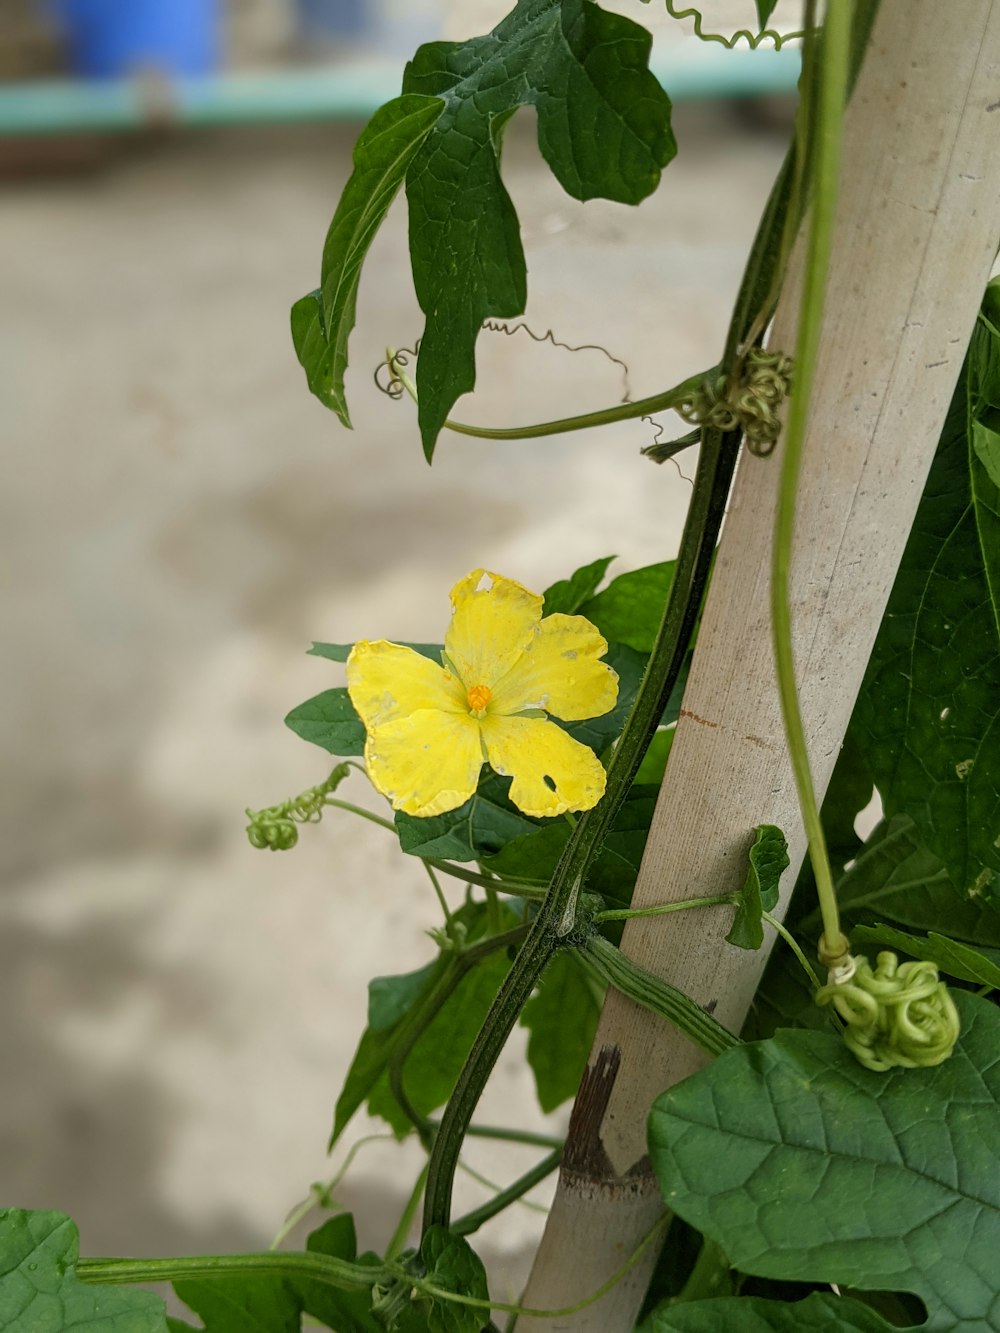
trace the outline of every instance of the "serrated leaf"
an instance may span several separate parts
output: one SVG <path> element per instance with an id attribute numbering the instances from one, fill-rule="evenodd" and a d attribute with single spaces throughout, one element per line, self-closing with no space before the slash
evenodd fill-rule
<path id="1" fill-rule="evenodd" d="M 674 574 L 675 561 L 667 561 L 619 575 L 602 591 L 582 604 L 577 612 L 593 622 L 608 641 L 626 645 L 641 653 L 647 654 L 652 650 Z"/>
<path id="2" fill-rule="evenodd" d="M 502 779 L 487 770 L 474 796 L 457 809 L 438 816 L 418 818 L 396 811 L 394 819 L 402 850 L 416 856 L 467 862 L 497 853 L 511 839 L 535 830 L 540 823 L 522 814 L 507 798 L 511 779 Z"/>
<path id="3" fill-rule="evenodd" d="M 140 1333 L 167 1333 L 165 1306 L 160 1296 L 133 1288 L 84 1283 L 75 1275 L 79 1252 L 79 1234 L 70 1217 L 50 1210 L 0 1209 L 0 1328 L 5 1333 Z"/>
<path id="4" fill-rule="evenodd" d="M 299 1333 L 301 1325 L 301 1303 L 290 1283 L 274 1277 L 239 1276 L 174 1282 L 176 1295 L 199 1316 L 203 1323 L 205 1333 Z"/>
<path id="5" fill-rule="evenodd" d="M 554 613 L 577 614 L 583 604 L 595 594 L 614 556 L 609 556 L 597 560 L 576 570 L 569 578 L 552 584 L 544 593 L 543 615 L 547 616 Z"/>
<path id="6" fill-rule="evenodd" d="M 873 772 L 888 816 L 905 812 L 913 819 L 922 842 L 939 857 L 961 894 L 982 897 L 1000 910 L 996 879 L 1000 863 L 1000 493 L 971 446 L 971 423 L 982 404 L 981 380 L 996 351 L 994 330 L 982 319 L 978 322 L 862 687 L 851 727 Z"/>
<path id="7" fill-rule="evenodd" d="M 981 985 L 988 985 L 995 989 L 1000 988 L 1000 950 L 976 948 L 933 932 L 924 937 L 915 936 L 880 923 L 874 927 L 858 926 L 852 930 L 852 940 L 860 945 L 871 944 L 905 953 L 915 958 L 934 962 L 946 975 Z"/>
<path id="8" fill-rule="evenodd" d="M 291 315 L 293 343 L 311 392 L 336 413 L 345 426 L 351 425 L 344 393 L 344 376 L 348 363 L 347 342 L 355 321 L 356 299 L 363 260 L 403 180 L 411 160 L 445 107 L 439 98 L 405 94 L 380 107 L 359 137 L 353 153 L 354 169 L 339 202 L 324 244 L 320 288 L 295 303 Z"/>
<path id="9" fill-rule="evenodd" d="M 544 973 L 536 993 L 526 1003 L 519 1022 L 529 1030 L 527 1057 L 534 1076 L 538 1099 L 542 1110 L 547 1114 L 575 1095 L 587 1063 L 600 1012 L 600 1004 L 593 985 L 574 956 L 564 949 L 556 954 Z"/>
<path id="10" fill-rule="evenodd" d="M 291 710 L 285 719 L 285 724 L 302 738 L 338 756 L 363 756 L 365 744 L 365 728 L 351 702 L 345 686 L 324 691 Z"/>
<path id="11" fill-rule="evenodd" d="M 384 1333 L 383 1327 L 371 1311 L 371 1292 L 338 1290 L 326 1282 L 297 1278 L 294 1283 L 303 1311 L 337 1333 Z M 350 1213 L 342 1213 L 330 1218 L 308 1236 L 306 1246 L 307 1252 L 323 1254 L 352 1262 L 369 1263 L 377 1267 L 381 1262 L 376 1254 L 358 1256 L 354 1220 Z"/>
<path id="12" fill-rule="evenodd" d="M 781 829 L 773 825 L 761 825 L 756 829 L 753 843 L 748 854 L 749 864 L 746 878 L 740 894 L 732 927 L 726 938 L 728 942 L 740 948 L 751 950 L 759 949 L 763 942 L 762 911 L 771 911 L 778 902 L 780 877 L 789 864 L 786 839 Z"/>
<path id="13" fill-rule="evenodd" d="M 1000 948 L 1000 923 L 997 914 L 978 900 L 963 900 L 955 889 L 939 859 L 922 845 L 912 820 L 904 815 L 879 823 L 852 864 L 836 885 L 842 911 L 853 919 L 877 917 L 920 930 L 946 930 L 952 936 L 978 944 Z"/>
<path id="14" fill-rule="evenodd" d="M 802 1301 L 784 1302 L 752 1297 L 716 1299 L 669 1305 L 651 1312 L 636 1333 L 718 1333 L 721 1329 L 729 1333 L 890 1333 L 894 1327 L 860 1302 L 829 1293 L 812 1293 Z"/>
<path id="15" fill-rule="evenodd" d="M 353 643 L 341 644 L 334 644 L 319 642 L 314 642 L 306 654 L 341 663 L 345 663 L 354 645 Z M 424 656 L 440 664 L 443 645 L 439 644 L 403 643 L 399 646 L 407 647 Z"/>
<path id="16" fill-rule="evenodd" d="M 427 1231 L 421 1244 L 420 1255 L 428 1282 L 442 1290 L 483 1300 L 490 1299 L 484 1266 L 466 1240 L 439 1226 L 434 1226 Z M 415 1301 L 401 1322 L 402 1333 L 478 1333 L 489 1324 L 489 1312 L 442 1299 L 418 1294 Z"/>
<path id="17" fill-rule="evenodd" d="M 728 1052 L 657 1099 L 650 1116 L 650 1152 L 667 1204 L 721 1245 L 735 1267 L 749 1274 L 785 1280 L 848 1283 L 854 1287 L 908 1291 L 922 1298 L 928 1310 L 927 1331 L 996 1328 L 996 1257 L 1000 1250 L 1000 1059 L 1000 1010 L 983 999 L 960 991 L 953 996 L 962 1018 L 962 1033 L 953 1055 L 940 1066 L 876 1074 L 860 1066 L 837 1037 L 790 1030 Z"/>
<path id="18" fill-rule="evenodd" d="M 404 92 L 443 98 L 446 108 L 413 158 L 406 177 L 414 284 L 426 321 L 418 358 L 419 418 L 425 453 L 430 459 L 439 430 L 458 397 L 475 386 L 474 340 L 486 317 L 507 318 L 523 313 L 526 297 L 526 270 L 516 213 L 501 180 L 499 166 L 503 129 L 518 106 L 535 106 L 541 153 L 567 192 L 580 200 L 600 197 L 635 204 L 652 192 L 676 148 L 670 128 L 670 102 L 647 67 L 652 38 L 641 26 L 585 0 L 524 0 L 488 35 L 456 43 L 438 42 L 422 46 L 404 71 Z"/>

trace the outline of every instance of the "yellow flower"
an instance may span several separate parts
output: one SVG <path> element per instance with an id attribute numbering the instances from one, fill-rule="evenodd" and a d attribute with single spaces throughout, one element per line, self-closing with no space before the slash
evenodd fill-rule
<path id="1" fill-rule="evenodd" d="M 372 783 L 399 810 L 423 818 L 460 807 L 476 790 L 484 760 L 501 776 L 513 776 L 509 799 L 525 813 L 539 818 L 590 809 L 605 791 L 606 772 L 592 750 L 546 719 L 547 713 L 568 722 L 606 714 L 617 702 L 618 678 L 612 667 L 598 660 L 607 650 L 607 642 L 585 617 L 555 613 L 542 619 L 543 599 L 512 580 L 488 572 L 490 587 L 478 587 L 487 571 L 473 571 L 452 589 L 453 618 L 444 640 L 443 667 L 407 647 L 383 641 L 357 642 L 347 660 L 348 694 L 367 731 L 365 762 Z"/>

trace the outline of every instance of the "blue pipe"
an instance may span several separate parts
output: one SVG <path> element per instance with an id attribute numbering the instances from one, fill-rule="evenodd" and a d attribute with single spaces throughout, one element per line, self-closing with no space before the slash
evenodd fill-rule
<path id="1" fill-rule="evenodd" d="M 103 83 L 71 80 L 35 82 L 0 87 L 0 137 L 139 130 L 154 125 L 202 127 L 306 122 L 330 120 L 363 121 L 400 91 L 402 62 L 372 60 L 330 69 L 243 73 L 174 80 L 129 79 Z M 674 101 L 786 93 L 795 91 L 800 66 L 799 51 L 786 46 L 782 51 L 734 49 L 691 43 L 685 50 L 654 54 L 651 68 Z"/>

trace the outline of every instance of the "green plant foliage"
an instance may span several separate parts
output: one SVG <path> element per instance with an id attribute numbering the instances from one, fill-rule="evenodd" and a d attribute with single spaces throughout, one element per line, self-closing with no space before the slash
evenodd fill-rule
<path id="1" fill-rule="evenodd" d="M 1000 950 L 978 949 L 933 932 L 925 937 L 920 937 L 880 924 L 874 927 L 859 926 L 854 928 L 852 936 L 858 945 L 872 944 L 908 954 L 914 958 L 933 962 L 947 975 L 979 985 L 988 985 L 995 989 L 1000 988 Z"/>
<path id="2" fill-rule="evenodd" d="M 576 570 L 568 579 L 558 581 L 547 588 L 544 594 L 544 605 L 543 614 L 547 616 L 554 613 L 578 614 L 582 605 L 594 596 L 615 556 L 609 556 L 597 560 Z"/>
<path id="3" fill-rule="evenodd" d="M 675 735 L 675 727 L 662 728 L 655 733 L 637 772 L 635 780 L 637 784 L 661 786 Z"/>
<path id="4" fill-rule="evenodd" d="M 600 1013 L 600 1002 L 593 983 L 571 953 L 562 950 L 554 958 L 544 973 L 537 992 L 524 1007 L 520 1023 L 530 1031 L 526 1056 L 534 1075 L 539 1105 L 547 1114 L 575 1095 L 586 1065 Z"/>
<path id="5" fill-rule="evenodd" d="M 667 561 L 622 574 L 612 580 L 606 588 L 581 604 L 577 611 L 595 625 L 609 642 L 624 644 L 645 655 L 652 650 L 674 574 L 675 561 Z"/>
<path id="6" fill-rule="evenodd" d="M 766 26 L 777 4 L 777 0 L 755 0 L 755 7 L 757 14 L 759 30 L 763 30 Z"/>
<path id="7" fill-rule="evenodd" d="M 363 756 L 365 743 L 365 728 L 351 702 L 346 687 L 338 687 L 324 691 L 291 710 L 285 719 L 285 724 L 299 736 L 337 756 Z"/>
<path id="8" fill-rule="evenodd" d="M 852 732 L 849 728 L 839 755 L 823 802 L 821 814 L 829 854 L 836 873 L 840 873 L 847 862 L 857 855 L 863 843 L 855 831 L 855 823 L 858 813 L 868 805 L 873 793 L 874 781 Z"/>
<path id="9" fill-rule="evenodd" d="M 397 811 L 394 818 L 402 850 L 413 855 L 462 862 L 474 861 L 497 853 L 512 839 L 538 829 L 540 822 L 523 814 L 507 798 L 512 779 L 501 777 L 485 768 L 476 794 L 458 808 L 438 816 L 419 818 Z"/>
<path id="10" fill-rule="evenodd" d="M 762 825 L 757 828 L 748 856 L 749 863 L 746 879 L 741 890 L 732 927 L 726 938 L 728 942 L 743 949 L 756 950 L 763 944 L 762 911 L 772 911 L 778 902 L 780 877 L 789 864 L 786 839 L 781 829 L 773 825 Z"/>
<path id="11" fill-rule="evenodd" d="M 362 264 L 373 239 L 398 190 L 413 157 L 445 107 L 439 98 L 408 94 L 392 100 L 378 110 L 360 136 L 354 150 L 354 171 L 344 190 L 328 232 L 323 251 L 320 288 L 297 301 L 291 311 L 292 335 L 296 353 L 305 371 L 310 391 L 336 413 L 345 426 L 351 425 L 344 392 L 344 375 L 348 364 L 347 343 L 355 322 L 356 300 Z"/>
<path id="12" fill-rule="evenodd" d="M 651 37 L 641 26 L 585 0 L 523 0 L 489 35 L 458 43 L 437 42 L 422 46 L 405 70 L 403 92 L 442 98 L 446 107 L 412 159 L 406 174 L 412 269 L 417 296 L 426 319 L 417 365 L 420 428 L 427 457 L 455 400 L 475 384 L 474 345 L 481 324 L 488 317 L 507 318 L 523 313 L 526 297 L 526 269 L 516 214 L 499 173 L 503 127 L 519 105 L 536 107 L 540 151 L 565 190 L 579 200 L 602 197 L 634 205 L 651 193 L 676 149 L 670 127 L 670 101 L 648 69 Z"/>
<path id="13" fill-rule="evenodd" d="M 1000 399 L 1000 356 L 993 327 L 979 320 L 866 675 L 853 720 L 854 733 L 875 776 L 887 815 L 909 814 L 924 845 L 939 857 L 960 895 L 980 897 L 1000 911 L 1000 743 L 1000 493 L 971 445 L 971 426 L 985 399 Z"/>
<path id="14" fill-rule="evenodd" d="M 923 846 L 913 821 L 904 815 L 880 823 L 870 835 L 861 852 L 837 884 L 838 897 L 845 915 L 853 919 L 879 918 L 915 929 L 931 930 L 947 928 L 950 936 L 985 946 L 1000 947 L 1000 921 L 995 913 L 979 899 L 962 900 L 939 859 Z"/>
<path id="15" fill-rule="evenodd" d="M 641 1326 L 639 1333 L 717 1333 L 721 1330 L 731 1333 L 889 1333 L 893 1326 L 860 1302 L 828 1293 L 814 1293 L 799 1301 L 784 1302 L 752 1297 L 717 1299 L 670 1305 L 653 1311 Z"/>
<path id="16" fill-rule="evenodd" d="M 328 1283 L 297 1277 L 293 1284 L 301 1302 L 303 1312 L 338 1333 L 382 1333 L 382 1328 L 371 1311 L 371 1292 L 338 1290 Z M 354 1219 L 350 1213 L 342 1213 L 330 1218 L 308 1236 L 306 1244 L 307 1251 L 363 1264 L 367 1262 L 377 1266 L 380 1262 L 379 1257 L 371 1253 L 358 1256 Z"/>
<path id="17" fill-rule="evenodd" d="M 736 1268 L 758 1276 L 797 1281 L 843 1282 L 855 1287 L 910 1292 L 922 1298 L 928 1310 L 927 1330 L 997 1328 L 996 1257 L 1000 1250 L 1000 1121 L 995 1110 L 1000 1092 L 1000 1010 L 967 992 L 956 994 L 964 1030 L 952 1058 L 933 1068 L 873 1073 L 861 1067 L 835 1036 L 787 1031 L 723 1055 L 708 1068 L 663 1094 L 653 1106 L 649 1127 L 651 1158 L 669 1206 L 720 1244 Z"/>
<path id="18" fill-rule="evenodd" d="M 152 1333 L 166 1333 L 167 1327 L 163 1299 L 149 1292 L 126 1287 L 111 1287 L 84 1283 L 77 1278 L 75 1270 L 79 1254 L 79 1237 L 76 1225 L 65 1214 L 50 1211 L 11 1208 L 0 1210 L 0 1328 L 6 1333 Z"/>
<path id="19" fill-rule="evenodd" d="M 489 1299 L 485 1269 L 468 1242 L 442 1227 L 432 1227 L 425 1233 L 420 1251 L 426 1281 L 441 1290 L 485 1300 Z M 487 1312 L 423 1294 L 418 1291 L 416 1300 L 400 1321 L 401 1333 L 479 1333 L 488 1323 Z"/>
<path id="20" fill-rule="evenodd" d="M 619 679 L 618 697 L 614 708 L 605 714 L 593 718 L 575 722 L 557 722 L 574 739 L 589 746 L 600 756 L 615 739 L 620 735 L 635 698 L 646 664 L 646 657 L 633 649 L 612 641 L 603 659 L 617 672 Z"/>
<path id="21" fill-rule="evenodd" d="M 833 1010 L 815 1003 L 812 984 L 798 961 L 789 950 L 778 945 L 771 954 L 761 982 L 756 992 L 741 1035 L 746 1042 L 773 1036 L 779 1028 L 809 1028 L 829 1033 L 835 1028 Z"/>

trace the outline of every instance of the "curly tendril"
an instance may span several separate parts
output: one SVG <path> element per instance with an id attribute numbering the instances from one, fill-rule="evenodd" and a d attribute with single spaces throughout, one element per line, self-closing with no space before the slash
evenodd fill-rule
<path id="1" fill-rule="evenodd" d="M 751 347 L 748 352 L 739 381 L 731 387 L 722 374 L 702 380 L 701 387 L 676 406 L 677 414 L 690 424 L 724 431 L 743 430 L 750 452 L 763 457 L 773 452 L 781 427 L 779 409 L 791 386 L 792 360 L 784 354 Z"/>
<path id="2" fill-rule="evenodd" d="M 959 1015 L 945 983 L 939 977 L 937 966 L 929 961 L 899 962 L 894 952 L 879 952 L 874 971 L 865 956 L 856 956 L 854 974 L 849 980 L 832 982 L 816 991 L 816 1003 L 832 1004 L 846 1024 L 844 1041 L 861 1064 L 874 1071 L 883 1072 L 893 1067 L 931 1067 L 941 1063 L 950 1056 L 960 1031 Z"/>
<path id="3" fill-rule="evenodd" d="M 681 20 L 691 17 L 694 19 L 694 35 L 701 40 L 720 43 L 728 49 L 733 49 L 741 38 L 746 40 L 750 49 L 755 49 L 768 38 L 773 42 L 775 50 L 779 50 L 786 42 L 805 37 L 805 30 L 782 34 L 766 27 L 756 34 L 747 29 L 741 29 L 735 32 L 728 38 L 720 34 L 704 32 L 702 26 L 704 19 L 702 14 L 693 7 L 682 10 L 678 10 L 671 0 L 664 0 L 666 10 L 671 17 Z"/>
<path id="4" fill-rule="evenodd" d="M 251 845 L 257 849 L 288 850 L 294 847 L 298 840 L 298 823 L 319 823 L 328 798 L 348 775 L 352 765 L 346 762 L 337 765 L 323 783 L 305 790 L 296 796 L 274 806 L 255 811 L 247 808 L 246 813 L 249 821 L 246 831 Z"/>

